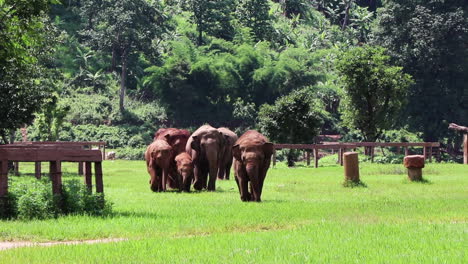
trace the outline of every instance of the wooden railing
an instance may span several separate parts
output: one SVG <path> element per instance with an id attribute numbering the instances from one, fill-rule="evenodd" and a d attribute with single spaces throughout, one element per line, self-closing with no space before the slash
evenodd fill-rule
<path id="1" fill-rule="evenodd" d="M 41 178 L 41 162 L 50 162 L 49 171 L 54 194 L 61 194 L 62 175 L 61 162 L 76 162 L 79 164 L 78 169 L 78 174 L 83 174 L 84 168 L 85 182 L 87 186 L 91 191 L 92 183 L 92 164 L 94 161 L 95 169 L 96 192 L 103 192 L 102 167 L 103 154 L 100 150 L 100 146 L 105 146 L 105 142 L 22 142 L 14 144 L 0 145 L 0 198 L 5 197 L 8 191 L 8 162 L 14 162 L 15 174 L 19 175 L 19 162 L 35 162 L 35 177 Z M 92 149 L 92 145 L 97 145 L 99 149 Z"/>
<path id="2" fill-rule="evenodd" d="M 436 148 L 438 156 L 440 152 L 439 148 L 441 143 L 437 142 L 349 142 L 345 143 L 327 142 L 322 144 L 275 144 L 275 150 L 282 149 L 299 149 L 306 150 L 306 155 L 307 165 L 310 165 L 310 153 L 313 152 L 314 161 L 314 165 L 316 169 L 318 166 L 319 154 L 319 150 L 327 149 L 338 150 L 338 162 L 343 165 L 342 157 L 344 152 L 348 150 L 355 149 L 359 147 L 363 147 L 368 148 L 368 152 L 371 157 L 372 162 L 374 158 L 374 151 L 375 147 L 397 147 L 397 153 L 399 153 L 400 148 L 404 148 L 405 155 L 409 155 L 409 147 L 423 147 L 423 155 L 431 161 L 432 161 L 432 153 L 433 148 Z M 273 155 L 273 166 L 277 165 L 276 164 L 276 150 Z"/>

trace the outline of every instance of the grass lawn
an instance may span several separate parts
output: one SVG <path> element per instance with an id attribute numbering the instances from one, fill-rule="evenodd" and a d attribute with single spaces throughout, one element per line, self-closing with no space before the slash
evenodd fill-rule
<path id="1" fill-rule="evenodd" d="M 368 188 L 342 188 L 343 168 L 335 165 L 316 168 L 299 167 L 290 169 L 281 164 L 269 170 L 262 197 L 263 203 L 242 203 L 234 180 L 217 182 L 217 192 L 185 193 L 152 193 L 149 188 L 148 177 L 144 161 L 105 161 L 103 170 L 106 197 L 114 203 L 114 215 L 106 218 L 83 216 L 68 216 L 55 219 L 36 221 L 0 221 L 0 241 L 59 241 L 106 238 L 125 238 L 129 240 L 120 242 L 88 245 L 67 245 L 21 248 L 0 251 L 0 263 L 248 263 L 468 263 L 468 166 L 456 164 L 428 164 L 423 171 L 427 183 L 409 183 L 402 165 L 361 164 L 361 179 Z M 71 172 L 65 177 L 75 177 L 76 164 L 65 165 L 62 171 Z M 24 172 L 32 172 L 32 164 L 24 164 L 20 169 Z"/>

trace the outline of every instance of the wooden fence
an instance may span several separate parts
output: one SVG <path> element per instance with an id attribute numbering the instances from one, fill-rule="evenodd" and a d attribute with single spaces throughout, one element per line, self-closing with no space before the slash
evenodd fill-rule
<path id="1" fill-rule="evenodd" d="M 330 142 L 332 143 L 314 144 L 275 144 L 275 150 L 286 149 L 297 149 L 306 150 L 306 155 L 307 165 L 310 165 L 310 155 L 312 152 L 314 159 L 314 165 L 316 169 L 318 166 L 319 154 L 319 150 L 329 149 L 334 150 L 338 150 L 338 162 L 343 166 L 343 154 L 348 150 L 364 147 L 368 149 L 368 152 L 371 157 L 372 162 L 374 158 L 374 149 L 377 147 L 397 147 L 397 154 L 403 147 L 405 155 L 409 155 L 409 147 L 423 147 L 423 155 L 432 162 L 433 148 L 436 148 L 437 153 L 435 155 L 440 156 L 440 142 L 420 142 L 416 143 L 406 142 L 356 142 L 342 143 Z M 276 150 L 273 155 L 273 166 L 276 166 Z"/>
<path id="2" fill-rule="evenodd" d="M 5 196 L 8 191 L 8 162 L 15 162 L 15 174 L 19 174 L 19 162 L 35 162 L 35 177 L 41 178 L 41 162 L 49 162 L 49 171 L 52 182 L 53 194 L 61 194 L 62 177 L 61 162 L 79 162 L 79 171 L 85 169 L 85 182 L 90 191 L 92 186 L 92 163 L 95 162 L 95 172 L 96 192 L 103 192 L 102 167 L 103 154 L 100 149 L 95 150 L 90 147 L 94 145 L 102 146 L 106 144 L 102 142 L 23 142 L 15 144 L 0 145 L 0 198 Z M 90 146 L 86 150 L 84 146 Z"/>

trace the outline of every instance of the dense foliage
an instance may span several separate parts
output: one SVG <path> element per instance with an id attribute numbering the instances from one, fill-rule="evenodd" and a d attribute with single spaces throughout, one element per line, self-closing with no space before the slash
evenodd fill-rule
<path id="1" fill-rule="evenodd" d="M 11 130 L 27 125 L 30 140 L 106 140 L 113 148 L 142 147 L 152 139 L 151 134 L 161 126 L 175 126 L 193 129 L 206 122 L 216 126 L 228 126 L 240 133 L 250 128 L 264 129 L 267 110 L 275 106 L 275 102 L 288 102 L 297 93 L 309 98 L 313 105 L 307 113 L 302 113 L 289 124 L 293 128 L 306 127 L 307 134 L 343 134 L 349 138 L 365 140 L 389 140 L 384 136 L 389 129 L 405 129 L 430 141 L 452 142 L 453 135 L 446 128 L 448 122 L 466 123 L 468 91 L 466 87 L 468 64 L 466 44 L 468 40 L 467 6 L 464 0 L 386 0 L 326 0 L 321 1 L 235 0 L 104 1 L 96 0 L 66 1 L 62 3 L 34 0 L 26 10 L 26 1 L 2 1 L 1 5 L 0 62 L 2 94 L 0 130 L 4 141 Z M 360 118 L 365 114 L 359 106 L 365 101 L 354 101 L 366 91 L 374 93 L 378 108 L 366 112 L 375 115 L 372 121 Z M 322 120 L 312 127 L 294 122 L 311 115 Z M 309 142 L 311 138 L 273 138 L 274 141 Z M 284 107 L 275 117 L 290 116 Z M 355 74 L 366 83 L 357 82 Z M 408 74 L 414 78 L 410 83 Z"/>

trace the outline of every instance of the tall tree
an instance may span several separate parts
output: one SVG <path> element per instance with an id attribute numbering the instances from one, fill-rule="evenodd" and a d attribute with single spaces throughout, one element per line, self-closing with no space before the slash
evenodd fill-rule
<path id="1" fill-rule="evenodd" d="M 197 37 L 197 45 L 203 45 L 203 33 L 207 33 L 210 35 L 228 40 L 232 40 L 234 30 L 231 24 L 231 15 L 235 8 L 235 0 L 190 0 L 190 8 L 192 13 L 192 17 L 197 27 L 198 36 Z"/>
<path id="2" fill-rule="evenodd" d="M 86 22 L 86 27 L 81 33 L 90 46 L 98 50 L 111 53 L 112 57 L 112 70 L 120 73 L 120 79 L 119 108 L 122 113 L 125 109 L 124 101 L 126 92 L 126 83 L 130 58 L 137 56 L 140 51 L 150 57 L 155 54 L 155 48 L 158 40 L 166 30 L 165 18 L 158 1 L 132 0 L 111 0 L 107 1 L 97 0 L 83 0 L 82 6 L 81 10 Z M 120 63 L 120 67 L 116 66 Z"/>
<path id="3" fill-rule="evenodd" d="M 256 40 L 268 40 L 273 30 L 271 18 L 269 14 L 269 5 L 268 0 L 241 0 L 236 11 L 239 22 L 246 27 L 250 28 Z"/>
<path id="4" fill-rule="evenodd" d="M 410 74 L 414 77 L 415 81 L 409 92 L 409 99 L 405 119 L 413 130 L 423 132 L 424 141 L 437 141 L 447 136 L 449 132 L 446 128 L 450 122 L 468 123 L 468 34 L 468 3 L 464 0 L 389 0 L 384 8 L 379 11 L 379 19 L 374 42 L 387 48 L 392 57 Z"/>
<path id="5" fill-rule="evenodd" d="M 385 54 L 385 49 L 380 47 L 365 46 L 353 48 L 348 51 L 343 53 L 337 61 L 337 69 L 341 76 L 343 84 L 343 96 L 340 104 L 343 122 L 347 127 L 360 130 L 365 140 L 373 142 L 377 140 L 385 130 L 392 128 L 397 124 L 398 118 L 405 101 L 407 88 L 411 83 L 411 76 L 402 72 L 402 68 L 390 65 L 390 56 Z"/>
<path id="6" fill-rule="evenodd" d="M 314 137 L 318 135 L 327 115 L 323 109 L 321 102 L 312 96 L 312 91 L 306 88 L 294 91 L 287 95 L 279 98 L 271 105 L 265 104 L 261 106 L 258 116 L 258 123 L 257 125 L 261 132 L 268 136 L 272 141 L 280 143 L 313 143 Z M 288 165 L 293 167 L 293 150 L 288 153 Z"/>
<path id="7" fill-rule="evenodd" d="M 42 102 L 49 94 L 48 88 L 42 84 L 41 78 L 44 68 L 40 62 L 49 52 L 54 35 L 51 26 L 48 22 L 46 14 L 50 3 L 56 1 L 44 0 L 1 0 L 0 5 L 0 136 L 4 143 L 8 143 L 7 134 L 12 131 L 33 120 L 35 112 L 39 110 Z"/>

